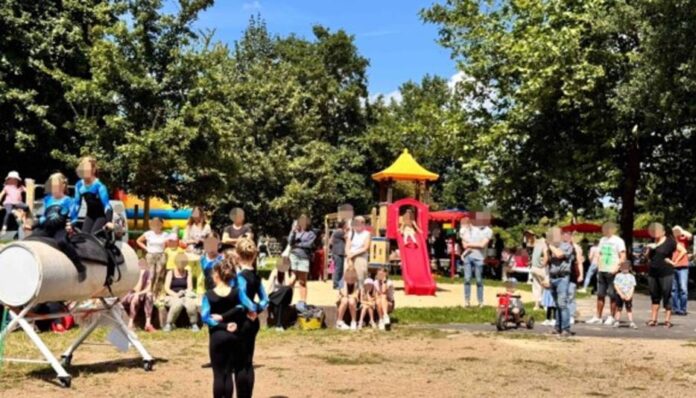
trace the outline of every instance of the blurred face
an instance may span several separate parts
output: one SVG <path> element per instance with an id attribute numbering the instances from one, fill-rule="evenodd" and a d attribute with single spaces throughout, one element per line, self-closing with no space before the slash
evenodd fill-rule
<path id="1" fill-rule="evenodd" d="M 624 273 L 628 273 L 630 269 L 628 265 L 622 265 L 621 267 L 621 271 Z"/>
<path id="2" fill-rule="evenodd" d="M 52 196 L 58 198 L 63 197 L 65 192 L 65 184 L 56 179 L 51 179 L 49 188 Z"/>
<path id="3" fill-rule="evenodd" d="M 191 217 L 196 221 L 200 221 L 201 217 L 201 212 L 199 208 L 195 208 L 193 209 Z"/>
<path id="4" fill-rule="evenodd" d="M 682 236 L 682 230 L 679 228 L 673 228 L 673 233 L 675 238 L 678 238 Z"/>
<path id="5" fill-rule="evenodd" d="M 364 220 L 360 219 L 355 219 L 354 222 L 353 227 L 356 232 L 362 232 L 365 228 L 365 224 Z"/>
<path id="6" fill-rule="evenodd" d="M 162 231 L 162 222 L 158 219 L 153 219 L 150 223 L 150 227 L 154 232 L 159 233 Z"/>
<path id="7" fill-rule="evenodd" d="M 217 238 L 213 237 L 209 237 L 204 240 L 204 250 L 207 254 L 208 256 L 212 258 L 217 256 L 218 252 L 219 242 Z"/>
<path id="8" fill-rule="evenodd" d="M 167 242 L 167 247 L 171 248 L 175 248 L 178 247 L 178 239 L 168 239 Z"/>
<path id="9" fill-rule="evenodd" d="M 20 181 L 14 178 L 10 178 L 6 180 L 6 184 L 11 185 L 13 185 L 18 186 L 20 183 Z"/>
<path id="10" fill-rule="evenodd" d="M 308 219 L 307 217 L 303 215 L 298 220 L 298 228 L 299 228 L 303 230 L 307 228 L 308 223 Z"/>
<path id="11" fill-rule="evenodd" d="M 612 225 L 604 225 L 602 228 L 603 235 L 606 237 L 609 237 L 614 235 L 616 231 L 616 228 Z"/>
<path id="12" fill-rule="evenodd" d="M 232 219 L 235 225 L 242 226 L 245 220 L 245 215 L 243 211 L 238 211 L 237 213 L 233 215 Z"/>
<path id="13" fill-rule="evenodd" d="M 78 166 L 76 170 L 78 177 L 79 177 L 86 180 L 90 180 L 94 178 L 95 176 L 95 171 L 91 162 L 87 161 L 82 161 Z"/>
<path id="14" fill-rule="evenodd" d="M 649 231 L 650 235 L 656 240 L 658 240 L 664 237 L 665 236 L 665 232 L 664 228 L 660 225 L 654 225 L 650 226 Z"/>
<path id="15" fill-rule="evenodd" d="M 380 269 L 377 274 L 376 277 L 379 281 L 383 281 L 386 280 L 386 273 L 385 271 Z"/>
<path id="16" fill-rule="evenodd" d="M 467 227 L 471 226 L 471 220 L 469 217 L 465 217 L 461 219 L 460 224 L 463 227 Z"/>
<path id="17" fill-rule="evenodd" d="M 572 234 L 570 233 L 563 233 L 562 236 L 563 241 L 569 243 L 573 242 L 572 241 Z"/>
<path id="18" fill-rule="evenodd" d="M 179 271 L 183 271 L 186 267 L 188 264 L 189 260 L 187 255 L 183 253 L 179 253 L 175 258 L 175 262 L 176 266 Z"/>
<path id="19" fill-rule="evenodd" d="M 561 242 L 562 240 L 562 234 L 560 230 L 558 229 L 553 229 L 551 232 L 551 237 L 552 243 L 556 244 Z"/>

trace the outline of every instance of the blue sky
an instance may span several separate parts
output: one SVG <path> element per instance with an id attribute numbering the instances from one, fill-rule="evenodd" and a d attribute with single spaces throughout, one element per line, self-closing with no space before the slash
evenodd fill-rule
<path id="1" fill-rule="evenodd" d="M 333 30 L 343 29 L 355 36 L 355 42 L 361 54 L 370 60 L 369 83 L 371 95 L 392 93 L 404 82 L 411 80 L 419 81 L 424 74 L 434 74 L 449 78 L 456 73 L 454 62 L 450 60 L 448 51 L 437 44 L 437 28 L 433 25 L 423 23 L 418 16 L 419 10 L 432 4 L 434 0 L 349 0 L 217 0 L 215 5 L 200 16 L 196 26 L 200 28 L 215 29 L 217 39 L 231 44 L 240 37 L 251 15 L 260 14 L 272 33 L 282 35 L 293 33 L 309 39 L 313 37 L 311 29 L 314 24 L 321 24 Z"/>

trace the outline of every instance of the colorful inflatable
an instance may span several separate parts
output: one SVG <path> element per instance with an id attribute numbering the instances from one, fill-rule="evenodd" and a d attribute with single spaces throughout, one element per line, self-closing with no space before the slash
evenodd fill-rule
<path id="1" fill-rule="evenodd" d="M 188 219 L 191 215 L 192 209 L 180 209 L 175 208 L 170 204 L 158 198 L 150 198 L 150 218 L 157 217 L 162 218 L 164 229 L 171 229 L 177 226 L 181 231 L 186 227 Z M 116 192 L 116 198 L 124 203 L 125 208 L 128 221 L 129 230 L 133 230 L 142 228 L 142 221 L 144 217 L 144 201 L 134 196 L 131 196 L 122 191 Z M 137 229 L 135 224 L 136 220 L 138 221 Z"/>

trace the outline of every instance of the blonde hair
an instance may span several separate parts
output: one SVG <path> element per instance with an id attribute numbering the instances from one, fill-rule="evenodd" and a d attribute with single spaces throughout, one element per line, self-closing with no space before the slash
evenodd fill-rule
<path id="1" fill-rule="evenodd" d="M 251 239 L 245 237 L 238 240 L 235 247 L 236 252 L 239 257 L 241 261 L 249 262 L 254 260 L 256 256 L 257 252 L 257 248 L 255 244 Z"/>
<path id="2" fill-rule="evenodd" d="M 66 177 L 62 173 L 58 172 L 51 174 L 48 178 L 46 182 L 45 189 L 47 188 L 50 190 L 51 186 L 53 183 L 62 184 L 64 188 L 64 193 L 68 194 L 67 193 L 68 189 L 68 181 Z"/>

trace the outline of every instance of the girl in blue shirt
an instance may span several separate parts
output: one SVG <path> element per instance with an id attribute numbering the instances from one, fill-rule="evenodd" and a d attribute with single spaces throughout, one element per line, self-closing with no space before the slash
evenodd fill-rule
<path id="1" fill-rule="evenodd" d="M 55 173 L 49 177 L 46 186 L 49 193 L 43 200 L 44 206 L 44 212 L 33 229 L 31 237 L 48 237 L 54 239 L 60 250 L 64 252 L 74 264 L 78 272 L 78 279 L 81 283 L 86 277 L 86 271 L 74 247 L 68 240 L 69 236 L 73 231 L 72 224 L 75 220 L 72 212 L 74 205 L 73 201 L 67 194 L 67 180 L 63 174 L 59 173 Z"/>
<path id="2" fill-rule="evenodd" d="M 253 359 L 255 348 L 256 337 L 259 331 L 260 325 L 257 314 L 264 311 L 268 305 L 268 297 L 263 286 L 262 281 L 254 266 L 257 250 L 255 243 L 247 237 L 243 237 L 237 243 L 235 249 L 238 256 L 238 263 L 240 270 L 237 275 L 237 283 L 240 301 L 246 311 L 247 316 L 243 318 L 240 330 L 241 339 L 240 356 L 235 371 L 238 398 L 251 397 L 253 393 L 254 377 Z M 258 295 L 259 303 L 254 301 Z"/>
<path id="3" fill-rule="evenodd" d="M 97 178 L 97 162 L 93 157 L 89 156 L 81 159 L 78 165 L 77 172 L 80 178 L 75 187 L 74 205 L 72 217 L 77 220 L 82 203 L 83 198 L 86 204 L 86 213 L 82 228 L 83 233 L 93 234 L 101 230 L 105 227 L 110 228 L 113 215 L 113 211 L 110 204 L 107 187 Z"/>

